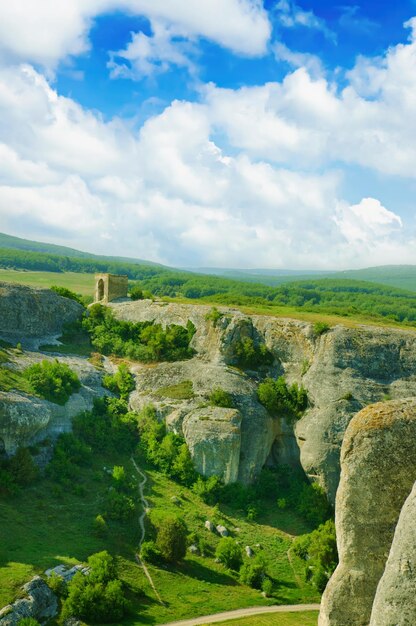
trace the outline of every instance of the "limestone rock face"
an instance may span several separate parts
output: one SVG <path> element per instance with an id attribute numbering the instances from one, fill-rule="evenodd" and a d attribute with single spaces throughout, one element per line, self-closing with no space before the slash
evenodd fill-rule
<path id="1" fill-rule="evenodd" d="M 223 475 L 225 482 L 233 482 L 237 479 L 246 483 L 252 481 L 264 465 L 269 455 L 277 432 L 281 432 L 286 427 L 281 424 L 282 420 L 273 420 L 256 398 L 256 383 L 240 371 L 222 364 L 206 362 L 199 358 L 195 358 L 188 361 L 169 363 L 162 363 L 152 366 L 138 366 L 133 369 L 137 375 L 137 389 L 130 397 L 130 405 L 132 409 L 137 410 L 150 403 L 155 406 L 160 417 L 164 419 L 169 429 L 185 437 L 198 471 L 207 476 L 214 474 Z M 208 398 L 213 389 L 219 387 L 230 393 L 234 401 L 235 409 L 226 409 L 208 406 Z M 174 397 L 176 387 L 185 381 L 192 384 L 190 397 L 182 399 Z M 298 459 L 295 449 L 294 462 Z"/>
<path id="2" fill-rule="evenodd" d="M 234 409 L 215 407 L 198 408 L 186 415 L 183 422 L 182 429 L 197 471 L 205 476 L 217 475 L 221 477 L 226 484 L 236 482 L 238 478 L 241 440 L 241 425 L 242 417 L 239 411 Z"/>
<path id="3" fill-rule="evenodd" d="M 0 335 L 15 342 L 37 338 L 48 337 L 60 334 L 65 323 L 72 322 L 80 317 L 83 309 L 81 305 L 70 299 L 62 297 L 50 290 L 33 288 L 11 283 L 0 282 Z"/>
<path id="4" fill-rule="evenodd" d="M 399 518 L 390 552 L 384 573 L 378 585 L 371 616 L 370 626 L 411 626 L 416 625 L 416 482 L 412 491 L 406 501 Z"/>
<path id="5" fill-rule="evenodd" d="M 336 499 L 336 525 L 338 541 L 339 564 L 328 584 L 322 599 L 319 626 L 368 626 L 377 586 L 383 574 L 400 512 L 416 478 L 416 399 L 374 404 L 360 411 L 348 426 L 342 446 L 341 461 L 341 478 Z"/>
<path id="6" fill-rule="evenodd" d="M 19 446 L 26 446 L 37 442 L 49 437 L 55 438 L 59 433 L 70 431 L 72 418 L 82 411 L 92 409 L 94 397 L 102 396 L 107 393 L 101 386 L 101 375 L 86 359 L 75 357 L 60 357 L 60 360 L 68 364 L 78 375 L 81 383 L 81 389 L 70 397 L 66 404 L 62 406 L 37 397 L 19 392 L 0 392 L 0 451 L 4 451 L 8 454 L 13 454 Z M 23 369 L 32 363 L 51 358 L 45 355 L 26 352 L 11 365 L 17 369 Z"/>
<path id="7" fill-rule="evenodd" d="M 284 374 L 289 383 L 296 381 L 307 387 L 310 405 L 302 419 L 297 422 L 294 430 L 283 421 L 271 420 L 255 399 L 256 376 L 249 373 L 235 373 L 234 379 L 241 387 L 240 401 L 247 392 L 251 398 L 244 406 L 237 406 L 242 415 L 241 434 L 240 479 L 250 480 L 267 457 L 274 462 L 295 463 L 298 458 L 309 478 L 320 481 L 334 504 L 340 469 L 340 450 L 345 431 L 352 417 L 365 406 L 381 400 L 386 396 L 396 399 L 416 396 L 416 334 L 410 331 L 361 326 L 353 328 L 337 326 L 318 337 L 314 334 L 312 325 L 304 322 L 267 316 L 248 316 L 234 309 L 219 307 L 223 317 L 215 325 L 205 318 L 211 307 L 139 301 L 112 305 L 116 317 L 132 321 L 154 320 L 165 325 L 174 323 L 185 325 L 189 318 L 197 328 L 191 344 L 198 354 L 191 362 L 175 364 L 175 381 L 193 378 L 197 393 L 206 394 L 213 383 L 234 393 L 235 386 L 227 386 L 235 371 L 235 342 L 244 337 L 265 343 L 276 359 L 268 372 L 272 377 Z M 180 423 L 187 411 L 195 407 L 195 400 L 180 403 L 163 400 L 158 406 L 168 421 Z M 161 365 L 151 369 L 156 388 L 160 374 L 167 370 Z M 153 401 L 140 386 L 139 393 L 143 400 Z"/>
<path id="8" fill-rule="evenodd" d="M 27 594 L 27 598 L 17 600 L 14 604 L 4 608 L 0 613 L 0 626 L 17 626 L 23 618 L 32 618 L 42 622 L 56 615 L 58 607 L 57 599 L 55 595 L 44 581 L 39 576 L 35 576 L 31 581 L 23 586 L 23 590 Z"/>

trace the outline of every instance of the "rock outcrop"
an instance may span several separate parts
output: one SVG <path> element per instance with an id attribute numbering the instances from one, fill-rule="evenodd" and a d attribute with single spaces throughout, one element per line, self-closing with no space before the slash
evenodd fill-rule
<path id="1" fill-rule="evenodd" d="M 198 355 L 192 361 L 175 364 L 174 381 L 193 380 L 194 386 L 203 398 L 213 385 L 223 387 L 237 396 L 237 407 L 242 416 L 239 479 L 250 480 L 257 472 L 267 458 L 270 462 L 295 463 L 299 459 L 305 471 L 311 479 L 320 481 L 333 503 L 339 480 L 341 444 L 347 427 L 353 416 L 364 407 L 387 397 L 395 399 L 416 396 L 416 334 L 411 331 L 359 326 L 352 328 L 337 326 L 320 336 L 316 336 L 312 325 L 304 322 L 267 316 L 248 316 L 234 309 L 220 307 L 222 316 L 215 325 L 205 317 L 212 307 L 138 301 L 112 305 L 115 315 L 121 319 L 133 321 L 154 320 L 164 325 L 175 323 L 185 325 L 190 318 L 197 330 L 191 344 Z M 297 422 L 295 430 L 284 420 L 272 420 L 256 400 L 257 374 L 238 371 L 233 367 L 236 363 L 235 345 L 238 340 L 249 336 L 257 343 L 264 342 L 274 356 L 274 364 L 268 369 L 271 376 L 283 374 L 289 382 L 300 382 L 307 388 L 310 405 L 302 419 Z M 147 390 L 169 384 L 167 372 L 173 371 L 163 364 L 143 373 L 144 383 L 140 382 L 134 404 L 155 399 Z M 157 404 L 168 421 L 171 412 L 183 419 L 187 412 L 196 408 L 199 402 L 174 402 L 165 400 Z M 234 384 L 238 380 L 240 394 Z M 248 398 L 241 407 L 243 397 Z"/>
<path id="2" fill-rule="evenodd" d="M 385 569 L 399 515 L 416 479 L 416 399 L 374 404 L 364 409 L 356 415 L 348 426 L 342 446 L 341 460 L 342 472 L 336 499 L 336 523 L 338 542 L 339 564 L 328 584 L 322 599 L 319 626 L 368 626 L 377 587 Z M 397 566 L 401 551 L 409 549 L 409 544 L 402 545 L 398 534 L 399 545 L 395 547 L 386 574 L 386 578 L 380 589 L 379 603 L 388 601 L 385 590 L 393 583 L 389 572 Z M 412 509 L 410 503 L 409 510 L 404 511 L 404 525 Z M 401 623 L 410 625 L 415 622 L 379 622 L 391 625 Z M 409 529 L 409 541 L 414 535 L 414 529 Z M 414 584 L 414 570 L 411 577 Z M 413 543 L 413 561 L 415 547 Z"/>
<path id="3" fill-rule="evenodd" d="M 383 575 L 378 585 L 371 615 L 370 626 L 413 626 L 416 622 L 416 482 L 401 512 L 394 536 L 393 542 Z"/>
<path id="4" fill-rule="evenodd" d="M 23 618 L 32 618 L 40 622 L 44 622 L 57 614 L 58 604 L 57 599 L 55 595 L 41 577 L 35 576 L 31 581 L 22 587 L 27 597 L 23 599 L 19 599 L 12 605 L 7 606 L 2 609 L 0 613 L 0 626 L 17 626 Z"/>
<path id="5" fill-rule="evenodd" d="M 72 322 L 81 316 L 83 308 L 80 304 L 70 299 L 61 297 L 51 290 L 34 288 L 12 283 L 0 282 L 0 337 L 13 342 L 21 342 L 27 345 L 35 345 L 35 339 L 52 337 L 61 334 L 64 323 Z"/>
<path id="6" fill-rule="evenodd" d="M 91 410 L 94 398 L 107 393 L 101 386 L 102 375 L 84 358 L 61 356 L 60 360 L 68 364 L 77 374 L 81 383 L 80 391 L 71 396 L 65 405 L 59 405 L 42 399 L 38 397 L 15 391 L 7 392 L 0 392 L 0 451 L 4 451 L 8 454 L 13 454 L 19 446 L 24 446 L 32 444 L 47 438 L 54 438 L 62 432 L 70 432 L 72 418 L 83 410 Z M 21 357 L 16 357 L 10 365 L 16 369 L 22 369 L 35 362 L 53 357 L 37 353 L 25 352 Z"/>

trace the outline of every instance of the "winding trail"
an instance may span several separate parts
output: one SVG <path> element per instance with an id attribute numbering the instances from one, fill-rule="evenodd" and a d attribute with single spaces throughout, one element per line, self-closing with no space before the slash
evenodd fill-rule
<path id="1" fill-rule="evenodd" d="M 147 514 L 147 510 L 149 509 L 149 504 L 144 495 L 144 487 L 147 481 L 147 477 L 146 476 L 139 467 L 132 456 L 131 460 L 136 472 L 141 479 L 138 484 L 139 495 L 143 510 L 138 519 L 141 532 L 141 536 L 139 542 L 139 549 L 138 553 L 135 553 L 135 559 L 138 564 L 143 570 L 148 580 L 159 603 L 163 606 L 165 605 L 159 593 L 156 588 L 149 571 L 145 563 L 141 558 L 140 553 L 141 547 L 145 537 L 145 523 L 144 521 Z"/>
<path id="2" fill-rule="evenodd" d="M 319 610 L 320 606 L 319 604 L 305 604 L 303 605 L 279 605 L 263 607 L 254 607 L 219 613 L 196 618 L 172 622 L 166 623 L 160 626 L 201 626 L 225 621 L 235 619 L 263 614 L 278 613 L 293 613 L 307 611 Z"/>

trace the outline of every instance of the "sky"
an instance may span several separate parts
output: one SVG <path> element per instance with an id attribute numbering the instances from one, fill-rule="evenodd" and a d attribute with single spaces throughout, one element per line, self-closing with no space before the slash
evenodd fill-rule
<path id="1" fill-rule="evenodd" d="M 198 0 L 15 0 L 0 3 L 0 231 L 17 236 L 64 245 L 99 254 L 129 256 L 181 267 L 344 269 L 390 264 L 416 264 L 416 0 L 361 0 Z"/>

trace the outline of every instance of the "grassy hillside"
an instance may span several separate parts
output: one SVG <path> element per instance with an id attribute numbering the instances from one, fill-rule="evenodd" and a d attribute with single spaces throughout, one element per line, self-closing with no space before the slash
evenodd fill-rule
<path id="1" fill-rule="evenodd" d="M 149 566 L 150 572 L 166 606 L 160 606 L 142 570 L 134 559 L 139 533 L 136 519 L 127 523 L 109 522 L 110 531 L 107 537 L 99 538 L 93 533 L 93 520 L 101 511 L 112 480 L 102 468 L 122 463 L 132 476 L 134 471 L 128 457 L 115 453 L 110 456 L 97 455 L 92 466 L 83 469 L 82 483 L 70 489 L 64 489 L 50 480 L 43 479 L 10 500 L 2 500 L 0 507 L 0 606 L 4 606 L 16 596 L 20 586 L 35 574 L 60 563 L 74 564 L 85 561 L 89 554 L 106 548 L 116 556 L 121 579 L 127 584 L 135 615 L 124 622 L 130 626 L 142 624 L 158 624 L 172 620 L 256 605 L 320 602 L 315 589 L 303 581 L 303 564 L 292 554 L 292 563 L 288 559 L 287 552 L 291 545 L 293 536 L 310 529 L 294 512 L 278 509 L 277 502 L 264 508 L 256 522 L 249 522 L 242 512 L 221 507 L 221 515 L 228 527 L 233 530 L 243 546 L 260 543 L 269 563 L 269 570 L 274 582 L 273 598 L 264 599 L 259 592 L 239 583 L 234 575 L 215 562 L 214 557 L 187 556 L 184 562 L 176 566 Z M 219 538 L 204 528 L 204 521 L 218 515 L 218 510 L 205 504 L 197 495 L 154 470 L 146 468 L 149 479 L 146 493 L 153 511 L 180 514 L 187 523 L 189 530 L 203 535 L 214 550 Z M 179 499 L 179 506 L 172 501 L 173 496 Z M 301 620 L 287 624 L 305 624 Z"/>
<path id="2" fill-rule="evenodd" d="M 396 266 L 384 266 L 355 270 L 349 270 L 342 272 L 338 272 L 332 276 L 335 278 L 361 280 L 375 282 L 412 291 L 416 291 L 416 265 L 398 265 Z"/>
<path id="3" fill-rule="evenodd" d="M 124 262 L 158 266 L 159 264 L 144 260 L 125 257 L 96 255 L 88 252 L 81 251 L 64 246 L 41 242 L 34 241 L 8 235 L 4 233 L 0 233 L 0 248 L 5 248 L 24 251 L 38 252 L 72 258 L 94 259 L 98 261 L 111 262 Z"/>
<path id="4" fill-rule="evenodd" d="M 316 626 L 318 621 L 318 611 L 307 611 L 307 612 L 259 615 L 240 619 L 227 620 L 219 623 L 219 626 Z"/>

